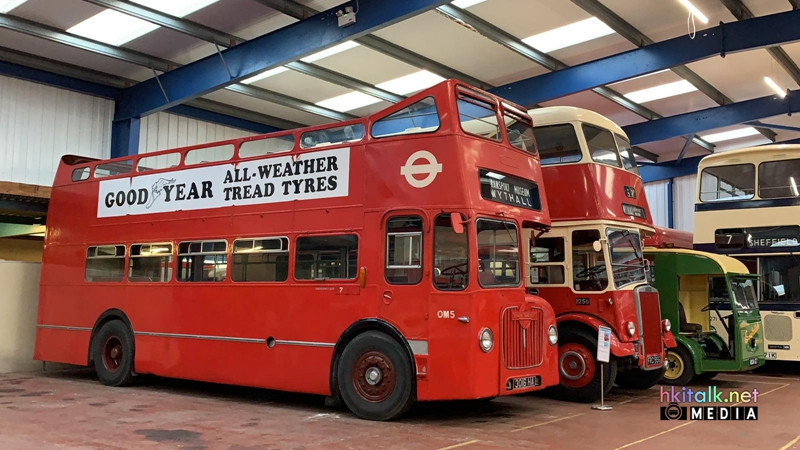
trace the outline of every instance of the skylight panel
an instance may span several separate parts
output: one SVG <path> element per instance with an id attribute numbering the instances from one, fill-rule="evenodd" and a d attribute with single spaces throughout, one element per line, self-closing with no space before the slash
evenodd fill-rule
<path id="1" fill-rule="evenodd" d="M 354 41 L 350 40 L 313 54 L 301 59 L 304 62 L 311 63 L 322 59 L 345 51 L 359 46 L 359 44 Z"/>
<path id="2" fill-rule="evenodd" d="M 480 3 L 482 3 L 487 0 L 456 0 L 451 2 L 451 4 L 460 8 L 465 9 Z"/>
<path id="3" fill-rule="evenodd" d="M 146 21 L 114 10 L 107 9 L 68 29 L 67 32 L 75 34 L 109 44 L 119 46 L 150 32 L 158 28 L 159 26 Z M 177 17 L 184 17 L 219 0 L 172 0 L 168 1 L 156 0 L 133 0 L 134 2 Z"/>
<path id="4" fill-rule="evenodd" d="M 260 73 L 254 76 L 249 78 L 242 81 L 242 83 L 247 84 L 251 84 L 263 79 L 285 72 L 290 69 L 283 66 L 279 66 L 274 68 Z"/>
<path id="5" fill-rule="evenodd" d="M 525 38 L 523 42 L 540 51 L 547 53 L 612 34 L 615 32 L 612 29 L 600 20 L 594 17 L 557 28 Z"/>
<path id="6" fill-rule="evenodd" d="M 378 84 L 377 87 L 399 95 L 406 95 L 432 86 L 444 80 L 445 79 L 426 70 L 417 72 Z"/>
<path id="7" fill-rule="evenodd" d="M 318 102 L 316 105 L 342 112 L 347 112 L 362 107 L 377 103 L 382 100 L 367 94 L 357 91 L 354 91 Z"/>
<path id="8" fill-rule="evenodd" d="M 4 14 L 12 10 L 20 5 L 27 0 L 0 0 L 0 13 Z"/>
<path id="9" fill-rule="evenodd" d="M 697 91 L 697 88 L 689 82 L 685 80 L 680 80 L 680 81 L 668 83 L 661 85 L 631 92 L 623 95 L 627 98 L 637 103 L 642 103 L 670 97 L 690 92 Z"/>
<path id="10" fill-rule="evenodd" d="M 707 141 L 713 143 L 729 140 L 745 137 L 752 136 L 760 133 L 759 131 L 752 127 L 746 127 L 733 130 L 722 132 L 705 135 L 701 135 L 702 138 Z"/>

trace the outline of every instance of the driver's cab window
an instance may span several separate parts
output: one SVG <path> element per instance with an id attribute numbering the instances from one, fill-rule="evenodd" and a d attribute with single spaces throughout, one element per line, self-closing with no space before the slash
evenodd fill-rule
<path id="1" fill-rule="evenodd" d="M 577 230 L 572 232 L 572 252 L 573 288 L 577 291 L 600 291 L 605 290 L 608 285 L 608 278 L 605 260 L 603 251 L 595 251 L 595 242 L 600 240 L 600 232 L 597 230 Z"/>
<path id="2" fill-rule="evenodd" d="M 563 237 L 538 237 L 530 250 L 530 284 L 563 285 L 565 282 L 565 243 Z"/>
<path id="3" fill-rule="evenodd" d="M 709 304 L 722 303 L 728 304 L 730 300 L 729 296 L 727 283 L 725 277 L 721 276 L 714 277 L 709 277 L 708 281 L 709 289 Z"/>
<path id="4" fill-rule="evenodd" d="M 434 249 L 433 262 L 434 268 L 433 272 L 434 276 L 433 283 L 436 288 L 442 290 L 461 290 L 467 287 L 469 275 L 468 225 L 464 224 L 464 232 L 456 233 L 453 228 L 450 215 L 443 214 L 436 217 L 434 228 Z"/>

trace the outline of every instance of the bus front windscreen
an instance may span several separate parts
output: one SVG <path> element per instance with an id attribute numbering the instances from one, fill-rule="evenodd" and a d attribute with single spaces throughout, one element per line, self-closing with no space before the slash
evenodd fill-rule
<path id="1" fill-rule="evenodd" d="M 731 279 L 730 283 L 734 301 L 735 307 L 740 310 L 748 310 L 756 308 L 756 293 L 754 280 L 750 278 L 740 278 L 736 277 Z"/>
<path id="2" fill-rule="evenodd" d="M 643 260 L 640 238 L 638 233 L 627 230 L 609 229 L 607 232 L 608 244 L 613 277 L 615 286 L 618 288 L 628 284 L 645 280 L 645 268 Z"/>

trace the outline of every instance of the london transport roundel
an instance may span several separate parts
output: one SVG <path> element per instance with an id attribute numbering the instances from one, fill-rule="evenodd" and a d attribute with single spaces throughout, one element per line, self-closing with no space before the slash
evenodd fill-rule
<path id="1" fill-rule="evenodd" d="M 423 149 L 412 154 L 407 160 L 404 166 L 401 167 L 400 174 L 404 176 L 406 180 L 412 187 L 419 188 L 423 188 L 431 184 L 434 180 L 438 173 L 442 172 L 442 164 L 438 162 L 433 154 Z M 427 175 L 420 180 L 413 175 L 423 175 Z M 422 159 L 423 164 L 416 164 Z"/>

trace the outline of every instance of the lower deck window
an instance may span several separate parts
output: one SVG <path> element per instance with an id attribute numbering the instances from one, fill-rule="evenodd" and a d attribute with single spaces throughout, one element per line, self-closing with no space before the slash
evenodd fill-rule
<path id="1" fill-rule="evenodd" d="M 130 255 L 128 273 L 128 280 L 132 282 L 169 282 L 172 276 L 172 262 L 173 258 L 172 249 L 172 244 L 135 244 L 130 246 Z"/>
<path id="2" fill-rule="evenodd" d="M 277 238 L 241 239 L 234 242 L 231 275 L 232 280 L 236 282 L 251 282 L 264 281 L 271 282 L 284 281 L 288 278 L 289 240 L 285 237 Z"/>
<path id="3" fill-rule="evenodd" d="M 295 277 L 299 279 L 311 280 L 328 279 L 354 279 L 357 273 L 358 239 L 357 235 L 336 235 L 328 236 L 302 237 L 297 239 L 296 246 Z"/>
<path id="4" fill-rule="evenodd" d="M 106 245 L 104 246 L 93 246 L 88 248 L 85 269 L 85 281 L 92 282 L 115 282 L 122 281 L 124 277 L 125 267 L 125 245 Z"/>
<path id="5" fill-rule="evenodd" d="M 178 281 L 187 282 L 217 282 L 226 280 L 227 262 L 227 243 L 224 241 L 194 241 L 192 242 L 183 242 L 179 244 L 179 254 Z"/>

